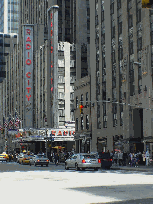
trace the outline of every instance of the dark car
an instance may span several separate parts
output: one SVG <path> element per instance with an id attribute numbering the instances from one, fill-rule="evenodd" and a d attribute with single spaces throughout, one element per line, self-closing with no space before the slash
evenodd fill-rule
<path id="1" fill-rule="evenodd" d="M 110 154 L 111 153 L 102 152 L 98 152 L 98 159 L 102 160 L 101 161 L 101 168 L 107 169 L 111 169 L 110 168 L 112 165 L 112 160 Z"/>

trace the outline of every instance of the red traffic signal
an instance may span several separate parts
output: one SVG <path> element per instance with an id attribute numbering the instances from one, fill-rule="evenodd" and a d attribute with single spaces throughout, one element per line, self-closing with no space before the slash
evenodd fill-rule
<path id="1" fill-rule="evenodd" d="M 79 105 L 80 111 L 80 115 L 82 113 L 82 109 L 85 107 L 83 105 Z"/>

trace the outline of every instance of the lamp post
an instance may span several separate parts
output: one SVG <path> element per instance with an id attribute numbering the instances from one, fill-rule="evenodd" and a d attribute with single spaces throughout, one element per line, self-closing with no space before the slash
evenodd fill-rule
<path id="1" fill-rule="evenodd" d="M 47 124 L 46 127 L 46 158 L 47 156 L 47 134 L 48 130 L 47 129 Z"/>

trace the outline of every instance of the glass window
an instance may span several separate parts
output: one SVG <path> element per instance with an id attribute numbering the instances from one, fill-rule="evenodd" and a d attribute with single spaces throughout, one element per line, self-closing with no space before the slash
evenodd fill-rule
<path id="1" fill-rule="evenodd" d="M 83 116 L 81 116 L 81 130 L 85 129 L 84 128 L 83 117 Z"/>
<path id="2" fill-rule="evenodd" d="M 76 118 L 76 131 L 78 131 L 78 118 Z"/>
<path id="3" fill-rule="evenodd" d="M 89 130 L 89 115 L 86 115 L 86 129 Z"/>
<path id="4" fill-rule="evenodd" d="M 88 92 L 86 92 L 86 104 L 88 107 L 88 99 L 89 95 L 88 97 Z"/>
<path id="5" fill-rule="evenodd" d="M 81 105 L 83 105 L 83 94 L 81 94 Z"/>
<path id="6" fill-rule="evenodd" d="M 78 108 L 78 97 L 76 97 L 76 108 Z"/>

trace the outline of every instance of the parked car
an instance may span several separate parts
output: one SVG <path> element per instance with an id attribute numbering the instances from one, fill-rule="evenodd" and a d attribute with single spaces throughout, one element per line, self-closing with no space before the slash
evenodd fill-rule
<path id="1" fill-rule="evenodd" d="M 79 154 L 75 154 L 68 158 L 65 162 L 65 169 L 68 170 L 70 168 L 75 168 L 76 170 L 80 170 L 91 169 L 98 170 L 101 166 L 101 162 L 97 157 L 96 155 L 88 153 L 77 153 Z"/>
<path id="2" fill-rule="evenodd" d="M 112 160 L 109 152 L 105 153 L 107 152 L 98 152 L 97 156 L 98 160 L 99 158 L 101 162 L 101 167 L 105 169 L 110 169 L 110 168 L 112 165 Z"/>
<path id="3" fill-rule="evenodd" d="M 29 165 L 30 163 L 30 167 L 32 165 L 36 166 L 39 165 L 43 166 L 44 165 L 48 166 L 49 162 L 49 160 L 45 155 L 37 154 L 39 155 L 34 155 L 30 160 Z"/>
<path id="4" fill-rule="evenodd" d="M 8 159 L 6 154 L 0 154 L 0 161 L 2 161 L 3 163 L 3 161 L 7 162 Z"/>

